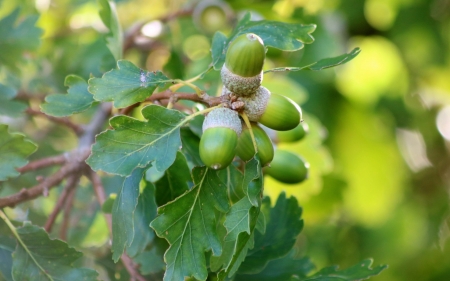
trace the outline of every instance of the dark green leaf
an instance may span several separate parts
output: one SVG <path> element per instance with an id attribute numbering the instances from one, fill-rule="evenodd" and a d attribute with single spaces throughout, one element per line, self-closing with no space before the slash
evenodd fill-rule
<path id="1" fill-rule="evenodd" d="M 0 124 L 0 181 L 8 180 L 6 179 L 20 175 L 15 169 L 23 166 L 28 163 L 27 157 L 35 151 L 37 147 L 35 144 L 25 138 L 22 134 L 16 133 L 8 133 L 8 126 Z"/>
<path id="2" fill-rule="evenodd" d="M 192 179 L 189 168 L 187 164 L 186 159 L 182 153 L 178 151 L 176 158 L 174 162 L 165 172 L 164 176 L 160 180 L 155 183 L 156 189 L 156 201 L 158 206 L 162 206 L 168 202 L 173 200 L 180 196 L 188 190 L 192 181 Z"/>
<path id="3" fill-rule="evenodd" d="M 144 251 L 146 247 L 154 238 L 154 231 L 150 228 L 150 224 L 152 220 L 156 217 L 157 210 L 157 206 L 155 200 L 155 189 L 154 185 L 150 182 L 146 182 L 145 186 L 139 196 L 138 201 L 134 215 L 134 238 L 132 244 L 125 250 L 130 257 L 134 257 Z"/>
<path id="4" fill-rule="evenodd" d="M 194 134 L 201 138 L 203 132 L 202 128 L 203 124 L 205 118 L 204 115 L 198 115 L 189 122 L 189 127 Z"/>
<path id="5" fill-rule="evenodd" d="M 82 253 L 78 252 L 74 248 L 69 248 L 67 244 L 60 240 L 51 240 L 43 229 L 25 222 L 23 227 L 17 228 L 17 232 L 24 244 L 18 243 L 13 256 L 13 262 L 12 273 L 14 280 L 19 280 L 23 281 L 30 280 L 47 280 L 82 281 L 97 280 L 97 272 L 93 270 L 85 268 L 79 268 L 74 266 L 75 261 L 82 257 Z"/>
<path id="6" fill-rule="evenodd" d="M 366 259 L 355 265 L 347 269 L 339 271 L 337 266 L 328 267 L 321 270 L 315 274 L 309 277 L 301 280 L 306 281 L 356 281 L 369 279 L 371 277 L 377 275 L 382 271 L 387 268 L 387 265 L 379 265 L 374 268 L 370 268 L 373 262 L 373 259 Z"/>
<path id="7" fill-rule="evenodd" d="M 261 193 L 263 189 L 263 180 L 261 167 L 258 154 L 256 154 L 255 157 L 245 164 L 244 174 L 244 178 L 242 182 L 243 187 L 242 188 L 247 195 L 249 200 L 253 206 L 259 206 L 261 199 Z"/>
<path id="8" fill-rule="evenodd" d="M 106 172 L 123 176 L 128 176 L 137 167 L 146 167 L 150 162 L 154 161 L 153 165 L 160 171 L 164 171 L 171 166 L 175 159 L 177 151 L 181 144 L 179 128 L 186 122 L 184 114 L 176 110 L 172 110 L 156 105 L 151 105 L 144 108 L 142 111 L 143 116 L 149 120 L 143 122 L 127 116 L 117 116 L 110 119 L 110 124 L 114 130 L 108 130 L 100 134 L 96 138 L 96 142 L 92 148 L 92 153 L 86 162 L 96 171 L 101 170 Z"/>
<path id="9" fill-rule="evenodd" d="M 273 72 L 294 71 L 307 70 L 311 70 L 316 71 L 341 65 L 347 63 L 353 59 L 361 52 L 361 48 L 356 48 L 347 54 L 344 54 L 336 57 L 328 58 L 323 59 L 306 66 L 300 67 L 283 67 L 271 69 L 264 72 L 264 73 Z"/>
<path id="10" fill-rule="evenodd" d="M 256 219 L 259 213 L 259 208 L 254 207 L 246 197 L 245 197 L 232 206 L 229 213 L 227 214 L 226 219 L 224 225 L 227 230 L 227 234 L 224 240 L 227 241 L 233 241 L 237 239 L 239 233 L 244 232 L 248 233 L 250 235 L 252 231 L 252 220 L 255 219 L 254 223 L 256 224 Z"/>
<path id="11" fill-rule="evenodd" d="M 286 256 L 282 258 L 270 261 L 263 271 L 256 274 L 240 274 L 238 273 L 234 279 L 236 281 L 274 281 L 272 280 L 283 281 L 298 280 L 299 277 L 301 281 L 311 270 L 315 269 L 312 263 L 308 258 L 294 259 L 291 254 Z M 290 279 L 294 276 L 296 276 L 296 279 Z"/>
<path id="12" fill-rule="evenodd" d="M 235 203 L 242 199 L 245 195 L 242 184 L 243 179 L 243 175 L 235 166 L 231 165 L 230 164 L 227 168 L 219 171 L 218 174 L 222 181 L 226 183 L 227 187 L 227 191 L 229 199 L 230 202 Z"/>
<path id="13" fill-rule="evenodd" d="M 134 215 L 138 201 L 140 185 L 141 180 L 145 171 L 145 168 L 138 168 L 133 171 L 131 175 L 124 180 L 123 186 L 114 203 L 112 211 L 112 245 L 113 259 L 116 263 L 123 253 L 125 248 L 131 246 L 135 235 L 134 222 Z"/>
<path id="14" fill-rule="evenodd" d="M 42 31 L 40 28 L 34 27 L 39 17 L 34 15 L 25 18 L 19 22 L 17 22 L 19 15 L 19 9 L 15 9 L 12 13 L 0 20 L 0 63 L 18 71 L 17 63 L 23 61 L 23 53 L 26 51 L 36 50 L 40 44 L 40 36 L 42 35 Z"/>
<path id="15" fill-rule="evenodd" d="M 311 44 L 314 40 L 310 34 L 315 30 L 316 25 L 312 24 L 305 25 L 301 24 L 283 23 L 283 22 L 263 20 L 261 21 L 251 21 L 251 14 L 247 13 L 238 23 L 231 35 L 228 39 L 221 33 L 215 33 L 212 44 L 212 56 L 214 68 L 217 70 L 221 68 L 224 62 L 227 49 L 230 42 L 236 37 L 245 33 L 255 33 L 264 41 L 264 45 L 286 51 L 295 51 L 304 47 L 304 44 Z"/>
<path id="16" fill-rule="evenodd" d="M 4 247 L 4 245 L 0 245 L 0 280 L 13 281 L 12 276 L 11 269 L 12 271 L 12 255 L 13 249 L 12 249 L 8 247 Z"/>
<path id="17" fill-rule="evenodd" d="M 0 115 L 4 115 L 12 117 L 19 117 L 23 111 L 27 108 L 27 105 L 23 103 L 16 101 L 12 100 L 16 95 L 17 91 L 14 88 L 6 86 L 7 85 L 0 84 Z"/>
<path id="18" fill-rule="evenodd" d="M 275 206 L 271 209 L 269 221 L 267 226 L 267 230 L 265 234 L 255 233 L 255 246 L 249 253 L 239 269 L 239 273 L 252 274 L 262 271 L 270 260 L 281 258 L 289 252 L 295 243 L 297 235 L 300 233 L 303 227 L 303 220 L 301 219 L 302 209 L 298 204 L 297 200 L 293 197 L 286 199 L 285 193 L 281 193 L 277 201 Z"/>
<path id="19" fill-rule="evenodd" d="M 109 30 L 106 38 L 107 46 L 113 55 L 116 61 L 122 58 L 123 52 L 123 36 L 117 13 L 116 8 L 114 1 L 103 0 L 99 0 L 100 10 L 99 14 L 102 20 L 105 25 Z"/>
<path id="20" fill-rule="evenodd" d="M 165 251 L 166 251 L 168 246 L 166 240 L 159 238 L 155 238 L 154 242 L 152 243 L 152 247 L 149 251 L 145 251 L 137 256 L 134 260 L 140 264 L 140 272 L 143 274 L 152 274 L 163 271 L 165 267 L 163 256 Z"/>
<path id="21" fill-rule="evenodd" d="M 87 82 L 82 78 L 78 76 L 74 75 L 68 75 L 65 80 L 65 86 L 69 87 L 67 94 L 56 94 L 47 96 L 45 99 L 46 102 L 41 105 L 41 111 L 47 114 L 58 117 L 69 116 L 73 114 L 81 112 L 89 108 L 92 104 L 94 102 L 93 95 L 87 91 L 88 86 Z"/>
<path id="22" fill-rule="evenodd" d="M 216 224 L 215 209 L 225 213 L 229 207 L 225 185 L 219 178 L 216 171 L 203 167 L 193 169 L 194 181 L 196 185 L 189 191 L 168 204 L 163 206 L 158 209 L 159 216 L 151 223 L 151 227 L 154 228 L 158 236 L 164 238 L 169 242 L 170 246 L 165 255 L 165 260 L 167 264 L 166 271 L 164 278 L 165 281 L 183 281 L 185 277 L 192 276 L 199 280 L 206 280 L 208 275 L 204 251 L 212 250 L 213 255 L 220 255 L 222 252 L 222 247 L 216 231 Z"/>
<path id="23" fill-rule="evenodd" d="M 104 74 L 102 78 L 91 78 L 88 82 L 89 84 L 88 91 L 94 95 L 94 99 L 100 101 L 114 101 L 114 106 L 118 108 L 123 108 L 136 103 L 143 101 L 152 94 L 155 89 L 171 81 L 161 71 L 151 72 L 139 68 L 129 61 L 123 60 L 119 60 L 117 63 L 117 69 L 114 69 Z"/>
<path id="24" fill-rule="evenodd" d="M 191 166 L 200 166 L 204 165 L 200 157 L 199 152 L 199 146 L 200 138 L 196 135 L 188 128 L 181 128 L 181 132 L 182 150 L 184 154 L 189 162 Z"/>

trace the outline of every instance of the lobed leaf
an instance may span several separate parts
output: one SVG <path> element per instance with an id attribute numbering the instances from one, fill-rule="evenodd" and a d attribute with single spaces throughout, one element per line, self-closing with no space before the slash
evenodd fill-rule
<path id="1" fill-rule="evenodd" d="M 216 219 L 215 210 L 222 212 L 228 211 L 229 207 L 226 193 L 225 184 L 221 181 L 216 172 L 205 167 L 193 169 L 194 182 L 197 183 L 193 188 L 175 200 L 159 208 L 158 211 L 159 216 L 151 223 L 151 227 L 155 230 L 158 236 L 166 239 L 170 245 L 169 249 L 165 252 L 166 271 L 164 277 L 164 281 L 183 281 L 187 277 L 191 276 L 199 280 L 206 280 L 208 274 L 205 257 L 205 251 L 212 250 L 213 255 L 220 255 L 222 252 L 222 247 L 216 229 Z"/>
<path id="2" fill-rule="evenodd" d="M 155 105 L 149 105 L 142 110 L 142 114 L 148 121 L 142 121 L 126 116 L 117 116 L 110 119 L 110 124 L 113 130 L 108 130 L 98 135 L 90 156 L 86 161 L 94 171 L 102 170 L 106 172 L 123 176 L 129 176 L 136 167 L 146 167 L 150 162 L 154 161 L 154 165 L 158 171 L 165 171 L 175 160 L 177 151 L 181 144 L 180 135 L 180 127 L 186 122 L 184 114 L 176 110 L 167 109 L 163 107 Z"/>
<path id="3" fill-rule="evenodd" d="M 347 269 L 339 271 L 337 266 L 328 267 L 321 270 L 315 274 L 309 277 L 301 280 L 306 281 L 356 281 L 369 279 L 371 277 L 377 275 L 382 271 L 387 268 L 387 265 L 379 265 L 374 268 L 370 268 L 373 262 L 373 259 L 366 259 L 355 265 Z"/>
<path id="4" fill-rule="evenodd" d="M 102 78 L 91 78 L 88 82 L 89 84 L 88 91 L 94 95 L 95 100 L 106 102 L 107 101 L 113 101 L 116 108 L 123 108 L 139 102 L 143 101 L 152 94 L 157 87 L 160 87 L 171 81 L 160 71 L 150 72 L 139 68 L 129 61 L 123 60 L 119 60 L 117 63 L 117 69 L 114 69 L 104 74 Z"/>
<path id="5" fill-rule="evenodd" d="M 60 240 L 51 240 L 46 232 L 42 228 L 32 225 L 26 221 L 22 227 L 16 229 L 16 230 L 22 242 L 17 244 L 16 250 L 13 254 L 13 258 L 12 275 L 14 280 L 45 280 L 84 281 L 97 280 L 97 272 L 93 270 L 85 268 L 81 268 L 74 266 L 75 261 L 82 257 L 82 253 L 68 247 L 66 243 Z"/>
<path id="6" fill-rule="evenodd" d="M 341 65 L 346 63 L 352 60 L 361 52 L 361 48 L 355 48 L 347 54 L 343 54 L 339 56 L 330 58 L 326 58 L 318 61 L 306 66 L 300 67 L 281 67 L 268 70 L 263 73 L 273 72 L 294 71 L 307 70 L 311 70 L 316 71 L 325 69 Z"/>
<path id="7" fill-rule="evenodd" d="M 27 108 L 26 104 L 21 102 L 15 101 L 12 99 L 16 96 L 17 92 L 14 88 L 1 84 L 0 85 L 0 115 L 4 115 L 12 117 L 19 117 L 23 111 Z"/>
<path id="8" fill-rule="evenodd" d="M 99 0 L 100 10 L 99 14 L 104 24 L 108 28 L 109 32 L 106 37 L 106 43 L 108 48 L 113 55 L 116 61 L 122 58 L 123 52 L 123 36 L 121 27 L 119 21 L 116 8 L 114 1 L 104 0 Z"/>
<path id="9" fill-rule="evenodd" d="M 238 36 L 245 33 L 256 33 L 263 41 L 265 46 L 272 47 L 286 51 L 295 51 L 304 47 L 304 44 L 310 44 L 315 40 L 310 34 L 315 30 L 316 26 L 315 24 L 296 24 L 265 20 L 257 21 L 251 21 L 251 14 L 247 13 L 237 24 L 237 25 L 228 39 L 223 33 L 218 32 L 214 35 L 212 43 L 212 63 L 215 69 L 219 70 L 225 61 L 225 57 L 229 43 Z"/>
<path id="10" fill-rule="evenodd" d="M 68 75 L 65 80 L 65 86 L 69 87 L 67 94 L 56 94 L 50 95 L 45 98 L 45 103 L 41 104 L 41 108 L 42 112 L 53 116 L 60 117 L 69 116 L 76 113 L 79 113 L 89 108 L 95 100 L 93 98 L 92 94 L 88 90 L 88 85 L 86 81 L 82 78 L 78 76 L 74 75 Z"/>
<path id="11" fill-rule="evenodd" d="M 9 178 L 19 176 L 19 172 L 15 169 L 23 166 L 28 163 L 27 157 L 36 151 L 37 146 L 33 143 L 25 138 L 22 134 L 18 133 L 8 133 L 8 126 L 0 124 L 0 182 L 8 179 Z"/>

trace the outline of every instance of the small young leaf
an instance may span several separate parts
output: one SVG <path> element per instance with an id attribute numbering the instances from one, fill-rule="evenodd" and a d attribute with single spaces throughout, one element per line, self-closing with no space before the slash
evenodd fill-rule
<path id="1" fill-rule="evenodd" d="M 220 255 L 222 252 L 222 247 L 216 231 L 216 224 L 215 209 L 224 212 L 228 211 L 229 206 L 227 198 L 225 185 L 219 178 L 216 171 L 202 167 L 193 169 L 194 182 L 197 184 L 186 193 L 158 209 L 159 216 L 151 223 L 151 227 L 155 230 L 158 236 L 164 238 L 169 242 L 170 246 L 165 255 L 165 260 L 167 264 L 164 281 L 183 281 L 187 277 L 192 276 L 199 280 L 206 280 L 208 275 L 204 251 L 212 250 L 213 255 Z"/>
<path id="2" fill-rule="evenodd" d="M 41 111 L 47 114 L 58 117 L 69 116 L 76 113 L 79 113 L 89 108 L 95 100 L 93 99 L 93 95 L 87 91 L 88 86 L 87 82 L 82 78 L 78 76 L 74 75 L 68 75 L 65 80 L 65 86 L 69 87 L 67 94 L 58 94 L 50 95 L 45 98 L 45 103 L 41 104 Z"/>
<path id="3" fill-rule="evenodd" d="M 131 62 L 124 60 L 119 60 L 117 63 L 117 69 L 114 69 L 104 74 L 102 78 L 91 78 L 88 82 L 89 84 L 88 91 L 94 95 L 94 99 L 100 101 L 114 101 L 114 106 L 118 108 L 123 108 L 136 103 L 143 101 L 152 94 L 156 88 L 162 86 L 171 81 L 161 71 L 150 72 L 140 69 Z"/>
<path id="4" fill-rule="evenodd" d="M 92 148 L 92 153 L 86 162 L 96 171 L 101 170 L 106 172 L 123 176 L 128 176 L 137 167 L 146 167 L 150 162 L 154 161 L 154 165 L 158 171 L 164 171 L 171 166 L 175 159 L 177 151 L 181 144 L 180 135 L 180 127 L 186 122 L 184 114 L 176 110 L 172 110 L 156 105 L 149 105 L 142 110 L 142 114 L 148 121 L 143 122 L 127 116 L 117 116 L 110 119 L 110 124 L 114 130 L 108 130 L 100 134 L 96 138 L 96 142 Z"/>
<path id="5" fill-rule="evenodd" d="M 300 67 L 281 67 L 268 70 L 263 73 L 274 72 L 292 71 L 309 70 L 317 71 L 320 70 L 330 68 L 344 64 L 352 60 L 361 52 L 361 48 L 354 48 L 351 52 L 336 57 L 328 58 L 323 59 L 306 66 Z"/>
<path id="6" fill-rule="evenodd" d="M 158 206 L 161 206 L 175 199 L 180 196 L 188 190 L 189 190 L 190 184 L 193 181 L 191 175 L 189 168 L 187 164 L 186 159 L 182 153 L 178 151 L 176 158 L 174 162 L 165 172 L 164 176 L 160 180 L 155 183 L 156 189 L 156 201 Z"/>
<path id="7" fill-rule="evenodd" d="M 19 117 L 23 111 L 27 108 L 27 105 L 24 103 L 12 100 L 15 96 L 16 96 L 17 92 L 14 88 L 6 86 L 7 85 L 0 84 L 0 115 L 4 115 L 12 117 Z"/>
<path id="8" fill-rule="evenodd" d="M 294 245 L 297 236 L 301 231 L 303 227 L 303 220 L 301 219 L 302 209 L 298 204 L 298 203 L 294 196 L 287 199 L 285 194 L 281 193 L 275 205 L 270 211 L 270 217 L 267 227 L 267 231 L 264 235 L 257 232 L 255 235 L 255 246 L 249 253 L 239 269 L 238 273 L 253 274 L 262 271 L 269 261 L 275 259 L 282 257 L 288 253 Z"/>
<path id="9" fill-rule="evenodd" d="M 0 181 L 8 180 L 6 179 L 20 175 L 15 169 L 23 166 L 28 163 L 27 157 L 31 154 L 36 151 L 37 146 L 33 143 L 25 138 L 22 134 L 16 133 L 8 133 L 8 126 L 0 124 Z"/>
<path id="10" fill-rule="evenodd" d="M 146 168 L 138 168 L 133 171 L 131 175 L 124 180 L 123 186 L 114 203 L 112 211 L 112 245 L 113 259 L 116 263 L 122 255 L 125 248 L 131 246 L 135 235 L 134 222 L 134 216 L 137 204 L 138 204 L 139 190 L 141 180 L 145 172 Z"/>
<path id="11" fill-rule="evenodd" d="M 99 0 L 100 10 L 99 14 L 102 20 L 105 25 L 109 30 L 106 38 L 107 46 L 113 55 L 116 61 L 122 58 L 123 52 L 123 36 L 121 27 L 119 21 L 114 1 L 103 0 Z"/>
<path id="12" fill-rule="evenodd" d="M 295 51 L 304 47 L 304 44 L 311 44 L 315 39 L 310 35 L 315 29 L 317 25 L 311 24 L 306 25 L 302 24 L 295 24 L 264 20 L 258 21 L 251 21 L 251 14 L 247 13 L 238 23 L 230 37 L 226 38 L 222 33 L 216 33 L 213 38 L 212 47 L 212 62 L 216 70 L 220 69 L 225 61 L 225 57 L 228 46 L 231 41 L 238 36 L 245 33 L 254 33 L 260 37 L 263 41 L 265 46 L 269 46 L 286 51 Z"/>
<path id="13" fill-rule="evenodd" d="M 12 273 L 14 280 L 43 280 L 86 281 L 97 280 L 97 272 L 93 270 L 85 268 L 79 268 L 74 266 L 75 261 L 82 257 L 82 253 L 78 252 L 74 248 L 69 248 L 67 244 L 60 240 L 51 240 L 46 232 L 42 228 L 32 225 L 28 222 L 24 222 L 24 226 L 16 229 L 19 236 L 23 243 L 18 243 L 15 251 L 13 254 L 13 262 Z"/>
<path id="14" fill-rule="evenodd" d="M 19 16 L 19 9 L 15 9 L 12 13 L 0 20 L 0 63 L 9 67 L 15 70 L 18 70 L 17 63 L 23 60 L 22 56 L 25 51 L 36 50 L 40 44 L 40 38 L 43 31 L 35 26 L 39 16 L 29 16 L 17 23 L 16 23 Z"/>
<path id="15" fill-rule="evenodd" d="M 315 274 L 305 279 L 301 280 L 306 281 L 357 281 L 369 279 L 371 277 L 377 275 L 382 271 L 387 268 L 387 265 L 379 265 L 374 268 L 370 268 L 373 262 L 373 259 L 366 259 L 355 265 L 347 269 L 339 271 L 337 266 L 328 267 L 321 270 Z"/>

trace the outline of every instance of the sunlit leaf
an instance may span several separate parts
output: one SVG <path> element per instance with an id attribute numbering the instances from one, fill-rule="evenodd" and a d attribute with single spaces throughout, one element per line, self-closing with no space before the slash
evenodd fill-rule
<path id="1" fill-rule="evenodd" d="M 122 58 L 123 52 L 123 36 L 121 27 L 119 21 L 116 8 L 114 1 L 104 0 L 99 0 L 100 10 L 99 14 L 102 20 L 105 25 L 109 30 L 109 32 L 106 37 L 107 46 L 113 55 L 116 61 Z"/>
<path id="2" fill-rule="evenodd" d="M 156 167 L 158 171 L 164 171 L 171 166 L 175 159 L 177 151 L 181 144 L 180 135 L 180 127 L 186 122 L 184 114 L 176 110 L 172 110 L 156 105 L 151 105 L 146 107 L 142 110 L 142 114 L 149 121 L 142 121 L 126 116 L 117 116 L 110 119 L 110 124 L 113 130 L 108 130 L 100 134 L 96 138 L 96 142 L 92 148 L 92 153 L 86 162 L 95 170 L 102 170 L 106 172 L 123 176 L 128 176 L 137 167 L 146 167 L 150 162 L 155 161 L 152 165 Z"/>
<path id="3" fill-rule="evenodd" d="M 247 13 L 237 24 L 229 38 L 219 32 L 214 35 L 212 45 L 212 56 L 214 68 L 217 70 L 221 68 L 225 60 L 225 57 L 228 46 L 231 41 L 238 36 L 245 33 L 255 33 L 264 41 L 264 45 L 286 51 L 295 51 L 304 47 L 304 44 L 310 44 L 315 40 L 310 34 L 315 30 L 316 26 L 315 24 L 300 24 L 286 23 L 275 21 L 262 20 L 260 21 L 251 21 L 251 14 Z"/>
<path id="4" fill-rule="evenodd" d="M 369 279 L 371 277 L 377 275 L 382 271 L 388 267 L 385 265 L 379 265 L 374 268 L 370 268 L 373 262 L 374 261 L 370 259 L 366 259 L 355 265 L 347 269 L 339 271 L 337 266 L 335 266 L 324 268 L 315 274 L 305 279 L 301 280 L 306 281 L 356 281 Z"/>
<path id="5" fill-rule="evenodd" d="M 88 91 L 94 95 L 94 99 L 100 101 L 114 101 L 114 107 L 121 108 L 143 101 L 152 94 L 155 89 L 171 81 L 161 71 L 150 72 L 139 68 L 129 61 L 123 60 L 119 60 L 117 63 L 117 69 L 114 69 L 104 74 L 102 78 L 91 78 L 88 82 L 89 84 Z"/>
<path id="6" fill-rule="evenodd" d="M 43 229 L 25 222 L 23 226 L 16 229 L 19 236 L 23 243 L 18 243 L 15 251 L 13 254 L 13 262 L 12 273 L 14 280 L 54 280 L 77 281 L 82 280 L 84 281 L 97 280 L 97 272 L 91 269 L 75 267 L 74 262 L 82 257 L 82 253 L 68 247 L 66 243 L 60 240 L 51 240 Z"/>
<path id="7" fill-rule="evenodd" d="M 0 115 L 4 115 L 12 117 L 19 117 L 27 107 L 28 106 L 24 103 L 18 102 L 19 101 L 15 101 L 12 99 L 16 96 L 17 92 L 14 88 L 6 86 L 7 85 L 0 84 Z"/>
<path id="8" fill-rule="evenodd" d="M 273 72 L 294 71 L 307 70 L 311 70 L 316 71 L 325 69 L 341 65 L 346 63 L 352 60 L 361 52 L 361 48 L 354 48 L 351 52 L 336 57 L 328 58 L 323 59 L 303 67 L 281 67 L 268 70 L 263 73 Z"/>
<path id="9" fill-rule="evenodd" d="M 193 169 L 194 181 L 196 185 L 190 190 L 175 200 L 159 208 L 158 211 L 159 216 L 151 223 L 151 227 L 154 228 L 158 236 L 164 238 L 169 242 L 170 246 L 165 254 L 166 270 L 164 277 L 164 281 L 183 281 L 185 277 L 191 276 L 199 280 L 205 280 L 208 274 L 206 265 L 205 252 L 211 250 L 214 256 L 220 255 L 222 251 L 221 243 L 217 234 L 215 212 L 216 209 L 222 212 L 228 211 L 229 205 L 226 192 L 225 184 L 218 177 L 216 171 L 203 167 Z"/>
<path id="10" fill-rule="evenodd" d="M 65 80 L 65 86 L 69 87 L 67 94 L 58 94 L 50 95 L 45 98 L 45 102 L 41 106 L 41 110 L 46 114 L 58 117 L 69 116 L 73 114 L 81 112 L 89 108 L 95 100 L 93 99 L 93 95 L 87 91 L 88 86 L 87 82 L 82 78 L 78 76 L 74 75 L 68 75 Z"/>
<path id="11" fill-rule="evenodd" d="M 14 177 L 19 175 L 15 168 L 21 167 L 28 163 L 27 157 L 35 151 L 37 147 L 35 144 L 25 138 L 22 134 L 18 133 L 9 133 L 7 125 L 0 125 L 0 181 L 6 180 L 9 178 Z"/>

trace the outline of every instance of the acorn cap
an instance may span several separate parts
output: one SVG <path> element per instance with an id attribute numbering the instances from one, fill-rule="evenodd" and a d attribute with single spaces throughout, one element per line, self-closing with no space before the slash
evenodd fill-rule
<path id="1" fill-rule="evenodd" d="M 203 132 L 210 128 L 222 127 L 231 129 L 236 132 L 237 136 L 241 135 L 242 129 L 241 121 L 237 112 L 228 108 L 216 108 L 210 112 L 205 118 L 202 127 Z"/>
<path id="2" fill-rule="evenodd" d="M 264 172 L 268 175 L 281 182 L 289 184 L 294 184 L 299 183 L 303 181 L 308 178 L 309 170 L 309 163 L 305 162 L 301 157 L 294 153 L 287 151 L 278 149 L 275 151 L 275 155 L 269 167 L 265 168 Z"/>
<path id="3" fill-rule="evenodd" d="M 230 44 L 227 51 L 226 56 L 225 64 L 229 71 L 241 77 L 252 77 L 261 73 L 264 63 L 266 50 L 265 49 L 264 44 L 261 38 L 255 34 L 251 33 L 243 34 L 235 38 Z"/>
<path id="4" fill-rule="evenodd" d="M 263 74 L 262 70 L 259 74 L 251 77 L 243 77 L 233 73 L 227 68 L 224 63 L 221 70 L 221 78 L 224 86 L 229 90 L 237 95 L 242 96 L 248 96 L 253 94 L 260 86 L 262 82 L 263 78 Z"/>
<path id="5" fill-rule="evenodd" d="M 270 98 L 267 105 L 265 112 L 261 116 L 259 120 L 260 123 L 272 129 L 280 131 L 284 131 L 293 129 L 298 126 L 301 121 L 302 117 L 301 109 L 298 105 L 288 98 L 281 95 L 275 94 L 271 94 Z"/>
<path id="6" fill-rule="evenodd" d="M 259 155 L 261 162 L 261 166 L 265 166 L 271 162 L 274 156 L 274 151 L 273 144 L 270 138 L 264 130 L 255 123 L 252 122 L 251 124 L 253 132 L 257 146 Z M 248 128 L 244 127 L 241 135 L 238 141 L 238 145 L 236 149 L 236 153 L 243 161 L 247 161 L 253 158 L 255 154 L 255 150 L 253 144 L 250 132 Z"/>
<path id="7" fill-rule="evenodd" d="M 257 90 L 254 95 L 240 97 L 239 99 L 243 101 L 245 105 L 244 112 L 251 121 L 258 122 L 266 110 L 271 95 L 270 91 L 266 88 L 261 85 Z"/>
<path id="8" fill-rule="evenodd" d="M 218 169 L 222 169 L 230 165 L 235 156 L 236 152 L 236 147 L 238 143 L 238 136 L 234 130 L 226 127 L 213 127 L 205 130 L 200 140 L 199 149 L 200 157 L 204 164 L 209 167 L 216 170 Z"/>

